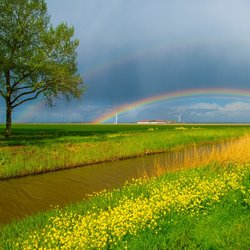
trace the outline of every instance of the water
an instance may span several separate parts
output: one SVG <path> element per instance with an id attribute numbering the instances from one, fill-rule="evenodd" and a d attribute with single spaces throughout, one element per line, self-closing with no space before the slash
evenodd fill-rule
<path id="1" fill-rule="evenodd" d="M 39 175 L 0 181 L 0 224 L 5 224 L 14 219 L 19 219 L 37 212 L 47 210 L 54 206 L 58 205 L 62 207 L 70 203 L 86 199 L 88 194 L 106 189 L 110 189 L 123 186 L 126 181 L 135 178 L 143 177 L 145 173 L 149 176 L 154 175 L 154 166 L 164 166 L 166 172 L 175 171 L 183 167 L 186 159 L 198 155 L 204 156 L 210 154 L 215 146 L 207 145 L 197 148 L 190 148 L 180 151 L 171 152 L 145 156 L 131 159 L 106 163 L 87 166 L 79 168 L 65 170 Z M 222 150 L 223 145 L 216 145 L 216 150 Z"/>

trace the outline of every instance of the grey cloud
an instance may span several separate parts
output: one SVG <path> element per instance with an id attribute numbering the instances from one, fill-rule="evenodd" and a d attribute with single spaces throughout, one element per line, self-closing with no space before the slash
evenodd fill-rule
<path id="1" fill-rule="evenodd" d="M 235 111 L 250 111 L 250 103 L 242 102 L 235 102 L 227 104 L 225 106 L 220 109 L 220 110 L 224 112 Z"/>
<path id="2" fill-rule="evenodd" d="M 125 48 L 135 51 L 143 47 L 150 47 L 159 44 L 165 44 L 168 46 L 179 44 L 183 46 L 192 47 L 201 45 L 209 48 L 220 47 L 223 52 L 229 47 L 238 44 L 242 44 L 247 45 L 250 37 L 250 28 L 248 24 L 250 20 L 248 13 L 250 5 L 248 1 L 186 1 L 142 1 L 138 0 L 134 1 L 109 0 L 104 2 L 96 0 L 76 0 L 72 1 L 64 0 L 59 2 L 54 0 L 48 0 L 48 6 L 54 23 L 61 21 L 65 21 L 75 26 L 76 34 L 80 38 L 81 44 L 80 52 L 83 60 L 92 60 L 88 56 L 96 58 L 101 56 L 108 57 L 110 53 L 119 52 Z M 234 54 L 234 49 L 230 53 Z"/>
<path id="3" fill-rule="evenodd" d="M 191 107 L 189 107 L 191 111 L 190 114 L 195 120 L 195 116 L 198 120 L 209 121 L 217 121 L 221 122 L 225 121 L 238 122 L 249 122 L 250 120 L 250 103 L 248 102 L 231 102 L 233 103 L 228 103 L 223 106 L 215 105 L 217 106 L 216 110 L 212 105 L 210 109 L 208 107 L 210 106 L 207 106 L 208 109 L 201 111 L 199 109 L 195 109 Z"/>
<path id="4" fill-rule="evenodd" d="M 248 12 L 250 5 L 249 1 L 197 1 L 193 0 L 189 1 L 147 1 L 137 0 L 133 1 L 115 0 L 102 1 L 96 0 L 75 0 L 71 1 L 65 0 L 60 1 L 48 0 L 48 6 L 54 23 L 65 21 L 75 26 L 76 36 L 80 39 L 79 56 L 79 69 L 88 84 L 89 90 L 86 99 L 102 102 L 119 103 L 134 100 L 163 92 L 190 88 L 215 87 L 246 87 L 250 77 L 247 70 L 250 66 L 250 17 Z M 103 63 L 108 63 L 124 57 L 131 58 L 117 68 L 115 64 L 99 75 L 89 76 L 86 69 L 93 68 Z"/>

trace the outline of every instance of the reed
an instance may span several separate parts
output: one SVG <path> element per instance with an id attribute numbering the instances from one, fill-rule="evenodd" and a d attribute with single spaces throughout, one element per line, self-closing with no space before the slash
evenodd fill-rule
<path id="1" fill-rule="evenodd" d="M 250 162 L 250 135 L 246 134 L 238 139 L 233 139 L 229 140 L 225 143 L 221 144 L 210 144 L 202 147 L 196 145 L 191 147 L 187 147 L 180 151 L 177 151 L 171 154 L 171 162 L 167 162 L 164 164 L 158 160 L 155 161 L 151 169 L 143 169 L 143 174 L 146 178 L 150 178 L 153 176 L 160 176 L 170 171 L 176 171 L 193 168 L 201 166 L 212 165 L 218 165 L 222 166 L 230 164 L 238 164 L 242 165 L 246 164 Z"/>

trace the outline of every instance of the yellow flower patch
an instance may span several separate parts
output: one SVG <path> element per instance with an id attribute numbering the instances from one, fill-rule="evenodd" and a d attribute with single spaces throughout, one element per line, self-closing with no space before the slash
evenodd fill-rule
<path id="1" fill-rule="evenodd" d="M 228 192 L 234 190 L 240 190 L 244 193 L 250 191 L 243 188 L 242 179 L 248 166 L 234 166 L 229 168 L 222 173 L 212 177 L 206 178 L 194 170 L 192 175 L 183 175 L 177 180 L 170 181 L 163 178 L 159 179 L 155 178 L 151 180 L 140 179 L 133 182 L 131 186 L 135 187 L 137 186 L 144 190 L 141 195 L 133 197 L 133 195 L 123 197 L 116 206 L 103 209 L 94 209 L 89 211 L 83 215 L 72 212 L 60 212 L 59 215 L 50 219 L 50 224 L 40 231 L 32 233 L 26 240 L 19 239 L 19 247 L 23 249 L 101 249 L 114 246 L 125 238 L 126 235 L 136 236 L 140 231 L 147 229 L 158 231 L 158 221 L 162 219 L 167 219 L 167 215 L 173 211 L 180 213 L 185 213 L 195 217 L 198 214 L 207 214 L 212 205 L 220 201 L 223 196 Z M 101 193 L 101 195 L 108 197 L 112 197 L 112 192 Z"/>

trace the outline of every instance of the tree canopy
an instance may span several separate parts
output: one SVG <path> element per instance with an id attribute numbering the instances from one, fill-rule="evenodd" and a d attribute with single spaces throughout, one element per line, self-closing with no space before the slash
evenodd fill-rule
<path id="1" fill-rule="evenodd" d="M 73 97 L 79 98 L 83 93 L 85 89 L 81 76 L 77 73 L 77 53 L 76 51 L 79 41 L 74 38 L 74 28 L 62 23 L 54 28 L 50 22 L 50 16 L 48 15 L 46 2 L 43 0 L 0 0 L 0 95 L 5 99 L 6 107 L 6 135 L 10 134 L 11 122 L 11 114 L 13 109 L 26 102 L 37 98 L 40 95 L 46 103 L 51 104 L 54 98 L 63 97 L 68 101 Z"/>

